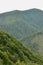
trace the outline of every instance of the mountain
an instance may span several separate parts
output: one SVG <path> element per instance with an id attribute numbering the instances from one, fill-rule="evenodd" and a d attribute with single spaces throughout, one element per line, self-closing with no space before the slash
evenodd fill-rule
<path id="1" fill-rule="evenodd" d="M 15 10 L 16 11 L 6 12 L 6 13 L 0 14 L 0 29 L 4 30 L 6 32 L 10 35 L 16 38 L 17 40 L 21 41 L 23 45 L 24 44 L 25 46 L 30 47 L 32 51 L 38 52 L 40 55 L 43 56 L 43 50 L 42 49 L 43 49 L 43 37 L 42 38 L 43 34 L 41 35 L 40 34 L 38 35 L 38 33 L 40 33 L 40 32 L 43 33 L 43 11 L 38 9 L 30 9 L 31 10 L 19 11 L 19 10 Z M 36 35 L 37 35 L 37 39 L 36 39 Z M 39 39 L 39 35 L 40 35 L 40 39 Z M 34 36 L 35 35 L 35 37 Z M 34 41 L 34 40 L 36 40 Z M 29 39 L 30 38 L 30 39 Z M 34 38 L 35 38 L 35 39 Z M 32 40 L 31 39 L 32 39 Z M 38 39 L 38 40 L 37 39 Z M 29 41 L 30 40 L 30 41 Z"/>
<path id="2" fill-rule="evenodd" d="M 18 40 L 19 38 L 19 40 L 25 36 L 27 36 L 33 34 L 37 32 L 43 31 L 43 11 L 42 11 L 38 9 L 31 9 L 29 10 L 21 11 L 17 10 L 5 13 L 1 14 L 0 15 L 0 29 L 2 29 L 6 32 L 12 35 L 13 36 L 15 36 Z"/>
<path id="3" fill-rule="evenodd" d="M 39 58 L 39 55 L 33 52 L 29 49 L 28 49 L 25 47 L 17 40 L 6 33 L 2 31 L 0 31 L 0 65 L 43 65 L 43 60 L 40 56 Z"/>

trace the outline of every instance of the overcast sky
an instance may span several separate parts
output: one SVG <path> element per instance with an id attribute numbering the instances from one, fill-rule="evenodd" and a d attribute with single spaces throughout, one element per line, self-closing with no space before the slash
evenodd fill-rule
<path id="1" fill-rule="evenodd" d="M 34 8 L 42 9 L 43 11 L 43 0 L 0 0 L 0 13 L 9 11 L 16 10 L 24 10 Z"/>

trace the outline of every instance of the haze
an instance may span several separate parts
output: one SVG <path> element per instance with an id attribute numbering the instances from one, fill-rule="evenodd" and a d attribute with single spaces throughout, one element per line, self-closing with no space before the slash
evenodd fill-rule
<path id="1" fill-rule="evenodd" d="M 43 10 L 43 0 L 0 0 L 0 13 L 6 12 L 14 10 L 25 10 L 35 8 Z"/>

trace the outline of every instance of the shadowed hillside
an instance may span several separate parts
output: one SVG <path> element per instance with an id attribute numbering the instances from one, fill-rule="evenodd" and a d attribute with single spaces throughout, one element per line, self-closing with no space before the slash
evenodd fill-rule
<path id="1" fill-rule="evenodd" d="M 34 50 L 32 51 L 39 53 L 42 57 L 43 55 L 43 32 L 38 32 L 38 33 L 28 36 L 26 36 L 22 39 L 21 40 L 22 43 L 28 47 L 32 49 L 30 50 Z"/>

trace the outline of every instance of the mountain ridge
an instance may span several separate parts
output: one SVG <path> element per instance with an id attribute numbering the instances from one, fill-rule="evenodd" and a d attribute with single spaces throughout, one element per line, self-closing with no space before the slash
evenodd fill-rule
<path id="1" fill-rule="evenodd" d="M 0 15 L 13 12 L 25 12 L 33 10 L 34 12 L 34 10 L 37 11 L 43 11 L 43 10 L 36 8 L 30 8 L 32 9 L 22 10 L 14 10 L 6 12 L 0 13 Z"/>

